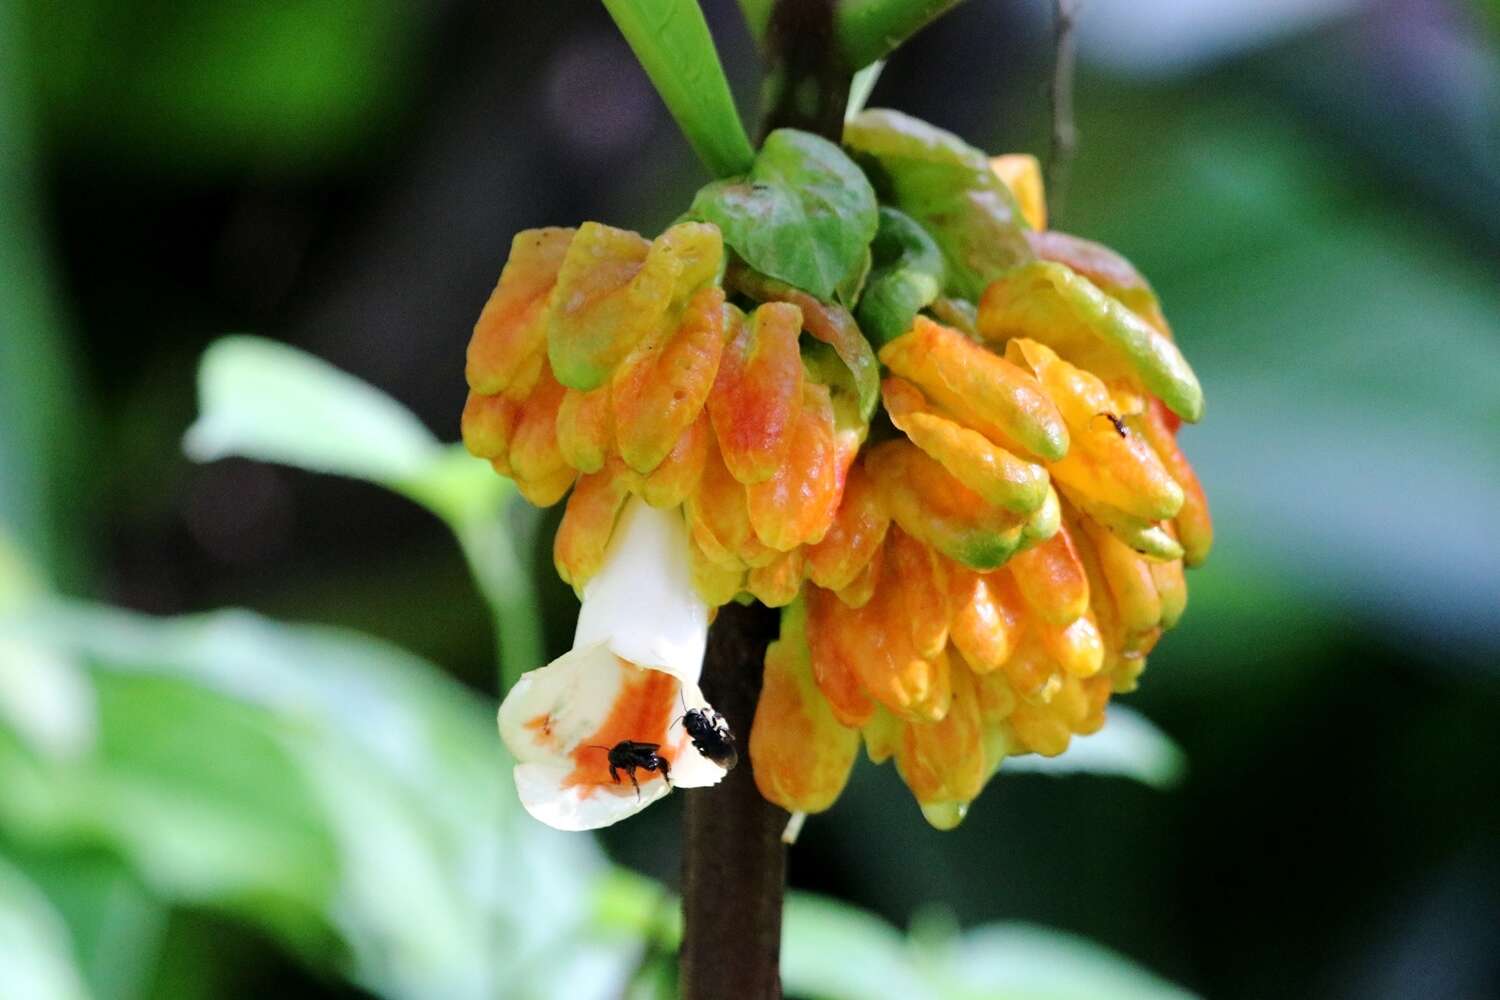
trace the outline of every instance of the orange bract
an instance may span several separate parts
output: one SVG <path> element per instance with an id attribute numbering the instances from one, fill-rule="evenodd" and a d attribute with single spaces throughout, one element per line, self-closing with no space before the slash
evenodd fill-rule
<path id="1" fill-rule="evenodd" d="M 1068 431 L 1055 405 L 1032 375 L 954 330 L 918 316 L 912 330 L 887 344 L 880 352 L 880 359 L 896 374 L 911 381 L 958 422 L 986 436 L 993 444 L 1052 460 L 1060 459 L 1068 450 Z"/>
<path id="2" fill-rule="evenodd" d="M 798 342 L 803 318 L 798 307 L 782 303 L 768 303 L 759 307 L 749 318 L 735 323 L 707 404 L 724 463 L 739 482 L 749 484 L 766 481 L 782 465 L 791 444 L 792 431 L 803 399 L 802 386 L 804 375 Z"/>
<path id="3" fill-rule="evenodd" d="M 483 308 L 467 350 L 466 379 L 473 393 L 490 396 L 503 392 L 518 400 L 528 395 L 546 354 L 545 325 L 547 304 L 563 260 L 576 230 L 561 228 L 524 230 L 513 238 L 510 254 L 498 284 Z"/>
<path id="4" fill-rule="evenodd" d="M 766 653 L 763 686 L 750 735 L 749 745 L 755 780 L 763 796 L 790 811 L 819 812 L 831 806 L 845 786 L 859 747 L 859 731 L 842 726 L 815 683 L 805 632 L 805 612 L 797 607 L 783 613 L 781 637 L 770 645 Z"/>
<path id="5" fill-rule="evenodd" d="M 717 374 L 725 338 L 723 291 L 715 286 L 699 290 L 689 302 L 679 327 L 661 339 L 650 338 L 625 359 L 614 377 L 612 386 L 613 416 L 621 456 L 638 472 L 650 472 L 665 458 L 684 431 L 699 417 Z"/>

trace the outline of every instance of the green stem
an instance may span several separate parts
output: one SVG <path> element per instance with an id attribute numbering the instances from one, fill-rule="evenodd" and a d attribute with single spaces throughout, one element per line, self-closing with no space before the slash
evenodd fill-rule
<path id="1" fill-rule="evenodd" d="M 844 60 L 851 69 L 861 68 L 887 56 L 908 37 L 957 4 L 961 0 L 840 0 L 836 9 L 836 33 Z"/>
<path id="2" fill-rule="evenodd" d="M 604 0 L 604 4 L 695 152 L 715 176 L 722 177 L 747 172 L 755 154 L 735 107 L 727 80 L 697 0 Z"/>
<path id="3" fill-rule="evenodd" d="M 1074 32 L 1077 14 L 1077 0 L 1054 0 L 1055 60 L 1051 91 L 1051 111 L 1052 117 L 1051 146 L 1046 167 L 1046 187 L 1049 219 L 1054 226 L 1062 215 L 1066 197 L 1069 169 L 1077 147 L 1078 137 L 1073 115 L 1073 83 L 1076 59 Z"/>
<path id="4" fill-rule="evenodd" d="M 455 532 L 480 590 L 491 610 L 496 642 L 500 691 L 502 697 L 525 671 L 542 665 L 544 653 L 539 602 L 528 577 L 510 526 L 506 523 L 511 504 L 489 516 L 469 518 L 455 525 Z"/>
<path id="5" fill-rule="evenodd" d="M 771 0 L 738 0 L 739 6 L 744 17 L 751 35 L 759 47 L 763 46 L 766 32 L 770 18 L 772 6 Z"/>

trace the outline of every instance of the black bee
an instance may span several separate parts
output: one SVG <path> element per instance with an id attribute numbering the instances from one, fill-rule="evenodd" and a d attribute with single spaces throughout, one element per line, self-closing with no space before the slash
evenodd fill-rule
<path id="1" fill-rule="evenodd" d="M 670 785 L 670 765 L 668 760 L 658 754 L 661 745 L 654 743 L 623 740 L 611 747 L 596 745 L 589 746 L 607 751 L 610 777 L 616 785 L 620 783 L 619 772 L 623 771 L 629 779 L 639 799 L 640 787 L 636 777 L 636 770 L 641 769 L 651 772 L 660 772 L 664 780 Z"/>
<path id="2" fill-rule="evenodd" d="M 739 762 L 735 738 L 726 721 L 719 713 L 709 708 L 687 710 L 684 702 L 685 712 L 681 720 L 694 746 L 703 756 L 726 770 L 732 769 Z"/>
<path id="3" fill-rule="evenodd" d="M 1123 419 L 1115 414 L 1107 412 L 1104 412 L 1096 415 L 1105 417 L 1110 423 L 1121 438 L 1127 437 L 1127 429 Z"/>

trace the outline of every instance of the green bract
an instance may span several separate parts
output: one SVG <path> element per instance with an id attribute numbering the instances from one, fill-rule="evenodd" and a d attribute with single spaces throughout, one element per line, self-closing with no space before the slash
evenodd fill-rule
<path id="1" fill-rule="evenodd" d="M 947 258 L 947 292 L 973 300 L 978 298 L 988 283 L 1010 268 L 1034 258 L 1025 236 L 1025 223 L 1010 191 L 993 172 L 985 155 L 950 133 L 894 110 L 868 110 L 852 118 L 845 126 L 844 142 L 868 168 L 883 196 L 929 231 Z"/>
<path id="2" fill-rule="evenodd" d="M 811 134 L 787 128 L 770 133 L 747 175 L 711 183 L 698 191 L 688 215 L 718 225 L 727 244 L 755 270 L 786 282 L 825 301 L 852 302 L 869 262 L 869 245 L 878 227 L 875 193 L 863 173 L 835 144 Z"/>
<path id="3" fill-rule="evenodd" d="M 946 268 L 941 250 L 929 234 L 908 216 L 891 208 L 881 207 L 879 228 L 871 249 L 875 263 L 856 312 L 861 329 L 874 344 L 880 345 L 906 332 L 918 312 L 940 296 L 946 280 Z"/>
<path id="4" fill-rule="evenodd" d="M 1182 419 L 1193 422 L 1201 418 L 1204 404 L 1202 390 L 1193 371 L 1171 338 L 1067 266 L 1050 261 L 1037 261 L 1014 270 L 988 289 L 980 304 L 979 331 L 992 342 L 1014 337 L 1028 337 L 1051 347 L 1069 361 L 1107 379 L 1122 376 L 1133 377 Z"/>

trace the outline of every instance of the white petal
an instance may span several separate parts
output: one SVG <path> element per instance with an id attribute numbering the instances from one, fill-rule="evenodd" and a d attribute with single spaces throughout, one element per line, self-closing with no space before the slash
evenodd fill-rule
<path id="1" fill-rule="evenodd" d="M 586 584 L 574 641 L 575 648 L 603 640 L 616 654 L 632 662 L 668 672 L 687 684 L 696 684 L 701 673 L 709 620 L 709 607 L 698 595 L 692 583 L 687 531 L 680 512 L 654 509 L 637 498 L 630 498 L 620 516 L 602 569 Z"/>
<path id="2" fill-rule="evenodd" d="M 608 716 L 624 682 L 625 668 L 602 642 L 571 650 L 545 667 L 526 672 L 508 692 L 499 710 L 499 728 L 504 743 L 518 762 L 546 764 L 572 770 L 572 751 L 599 729 Z"/>
<path id="3" fill-rule="evenodd" d="M 639 799 L 627 779 L 619 786 L 584 786 L 562 787 L 563 780 L 570 770 L 542 764 L 517 764 L 513 772 L 518 795 L 524 807 L 536 819 L 556 829 L 567 831 L 591 830 L 607 826 L 633 815 L 670 792 L 669 785 L 658 779 L 641 782 Z"/>
<path id="4" fill-rule="evenodd" d="M 670 786 L 653 772 L 639 772 L 640 797 L 624 776 L 618 786 L 606 783 L 579 785 L 568 782 L 575 769 L 574 753 L 580 745 L 593 744 L 620 697 L 629 697 L 643 669 L 615 655 L 603 641 L 569 651 L 550 665 L 523 675 L 501 704 L 498 721 L 502 738 L 518 762 L 514 772 L 518 795 L 528 812 L 541 821 L 561 830 L 584 830 L 609 825 L 631 815 L 670 792 Z M 641 733 L 641 740 L 663 743 L 663 751 L 671 760 L 671 784 L 692 787 L 710 786 L 722 779 L 726 771 L 695 750 L 677 712 L 664 733 Z M 672 695 L 681 710 L 709 707 L 697 685 L 674 680 Z M 599 749 L 601 776 L 607 766 L 606 750 Z"/>

